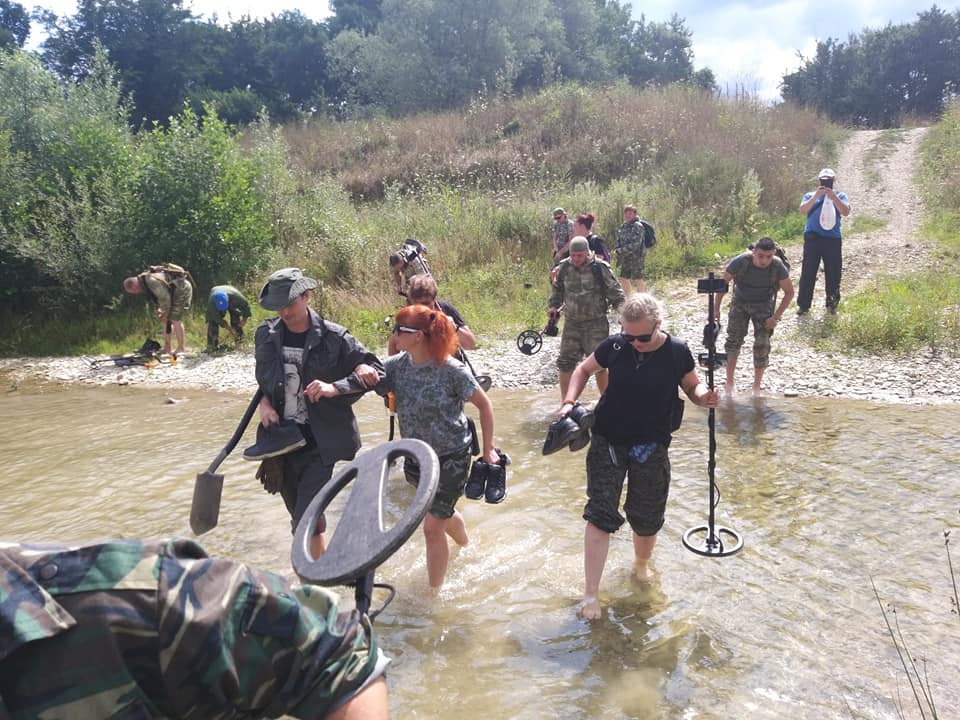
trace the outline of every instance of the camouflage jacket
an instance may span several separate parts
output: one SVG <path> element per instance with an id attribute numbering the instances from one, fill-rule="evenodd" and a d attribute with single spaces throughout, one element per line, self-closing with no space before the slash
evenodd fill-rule
<path id="1" fill-rule="evenodd" d="M 625 298 L 621 285 L 606 262 L 593 257 L 580 269 L 568 258 L 559 263 L 553 282 L 548 307 L 555 308 L 563 307 L 563 311 L 567 321 L 580 322 L 605 317 L 608 307 L 619 308 Z"/>
<path id="2" fill-rule="evenodd" d="M 564 246 L 571 238 L 574 224 L 572 220 L 568 219 L 562 222 L 556 222 L 553 226 L 553 233 L 555 237 L 556 250 Z"/>
<path id="3" fill-rule="evenodd" d="M 184 539 L 152 542 L 120 541 L 77 547 L 0 544 L 0 718 L 201 718 L 320 717 L 351 696 L 377 670 L 378 653 L 367 619 L 338 611 L 336 594 L 315 586 L 291 586 L 281 577 L 234 562 L 209 558 L 196 543 Z"/>
<path id="4" fill-rule="evenodd" d="M 645 230 L 639 218 L 635 218 L 633 221 L 622 223 L 618 230 L 618 242 L 616 248 L 621 249 L 632 246 L 631 250 L 635 248 L 641 250 L 643 249 L 644 245 Z"/>

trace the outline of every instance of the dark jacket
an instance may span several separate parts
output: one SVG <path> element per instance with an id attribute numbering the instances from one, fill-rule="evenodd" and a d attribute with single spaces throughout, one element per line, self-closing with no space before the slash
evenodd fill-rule
<path id="1" fill-rule="evenodd" d="M 375 355 L 364 348 L 344 327 L 324 320 L 310 308 L 311 325 L 305 341 L 302 378 L 304 388 L 314 380 L 333 383 L 342 391 L 363 387 L 351 374 L 356 366 L 363 363 L 376 368 L 381 380 L 385 377 L 383 365 Z M 357 422 L 351 406 L 364 393 L 358 393 L 335 398 L 326 398 L 307 404 L 309 422 L 315 442 L 324 462 L 332 464 L 338 460 L 348 460 L 354 457 L 361 444 Z M 279 316 L 264 321 L 256 330 L 255 341 L 256 378 L 259 386 L 280 416 L 283 417 L 285 390 L 284 383 L 283 346 L 284 326 Z"/>

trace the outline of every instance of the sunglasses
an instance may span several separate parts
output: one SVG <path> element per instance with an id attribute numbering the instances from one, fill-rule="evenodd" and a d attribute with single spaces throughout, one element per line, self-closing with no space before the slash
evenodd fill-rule
<path id="1" fill-rule="evenodd" d="M 652 340 L 656 331 L 656 327 L 651 333 L 636 335 L 626 333 L 621 330 L 620 334 L 623 340 L 628 343 L 636 341 L 643 343 L 647 343 Z"/>
<path id="2" fill-rule="evenodd" d="M 393 327 L 392 334 L 397 334 L 404 333 L 411 334 L 418 333 L 419 329 L 398 324 Z"/>

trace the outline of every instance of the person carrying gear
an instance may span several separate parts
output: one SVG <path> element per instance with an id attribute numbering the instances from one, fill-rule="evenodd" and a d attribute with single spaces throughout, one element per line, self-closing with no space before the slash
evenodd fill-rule
<path id="1" fill-rule="evenodd" d="M 183 322 L 183 314 L 190 308 L 194 287 L 190 273 L 181 266 L 171 263 L 166 263 L 159 265 L 152 265 L 138 275 L 126 278 L 123 282 L 123 289 L 129 294 L 146 294 L 148 299 L 155 307 L 155 313 L 164 326 L 164 353 L 171 355 L 172 338 L 175 333 L 178 348 L 172 353 L 175 356 L 184 352 L 185 346 L 185 336 Z"/>
<path id="2" fill-rule="evenodd" d="M 422 243 L 413 238 L 407 238 L 397 252 L 390 254 L 389 259 L 390 266 L 393 272 L 397 293 L 403 296 L 407 295 L 407 287 L 411 278 L 417 275 L 432 275 L 430 268 L 426 260 L 427 249 Z"/>

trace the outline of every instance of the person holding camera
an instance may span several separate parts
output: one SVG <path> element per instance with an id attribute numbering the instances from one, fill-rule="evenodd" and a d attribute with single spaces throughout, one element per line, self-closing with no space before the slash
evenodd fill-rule
<path id="1" fill-rule="evenodd" d="M 566 318 L 557 359 L 561 397 L 566 395 L 572 373 L 580 360 L 591 353 L 597 345 L 609 336 L 608 307 L 618 309 L 624 302 L 625 294 L 609 265 L 591 252 L 588 240 L 582 236 L 575 236 L 569 243 L 569 257 L 559 262 L 552 283 L 552 292 L 548 302 L 548 325 L 555 325 L 562 307 Z M 606 368 L 600 368 L 596 374 L 597 386 L 602 395 L 607 385 Z"/>
<path id="2" fill-rule="evenodd" d="M 835 314 L 841 297 L 840 290 L 842 267 L 842 249 L 841 218 L 850 215 L 850 204 L 846 193 L 834 191 L 835 171 L 825 167 L 819 174 L 819 185 L 817 189 L 804 195 L 799 208 L 807 217 L 804 233 L 804 244 L 801 274 L 797 299 L 798 315 L 802 316 L 810 310 L 820 264 L 822 258 L 825 278 L 825 305 L 828 313 Z"/>
<path id="3" fill-rule="evenodd" d="M 770 337 L 794 297 L 794 291 L 788 269 L 776 254 L 776 245 L 770 237 L 763 237 L 750 247 L 749 251 L 739 255 L 729 262 L 724 273 L 724 281 L 733 283 L 733 295 L 728 313 L 727 336 L 724 350 L 727 354 L 725 391 L 728 396 L 733 396 L 735 386 L 734 377 L 739 353 L 751 321 L 754 329 L 754 373 L 753 394 L 760 394 L 763 375 L 769 363 Z M 714 297 L 714 318 L 719 322 L 722 300 L 726 292 L 717 292 Z M 782 289 L 783 296 L 778 306 L 774 309 L 777 294 Z"/>

